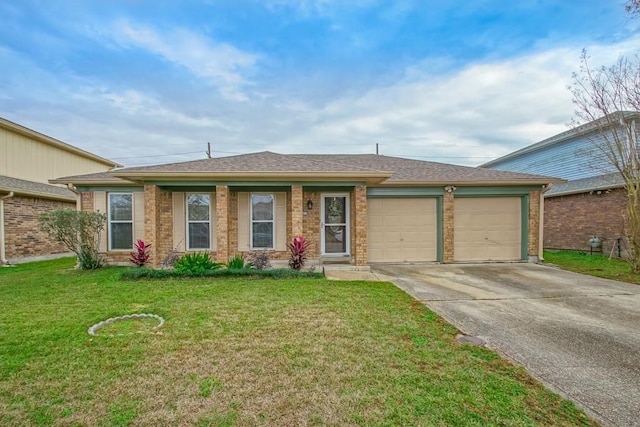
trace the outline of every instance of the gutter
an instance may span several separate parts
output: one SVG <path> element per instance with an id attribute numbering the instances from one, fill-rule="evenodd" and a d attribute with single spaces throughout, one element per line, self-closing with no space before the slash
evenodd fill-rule
<path id="1" fill-rule="evenodd" d="M 6 258 L 5 235 L 4 222 L 5 224 L 4 217 L 4 200 L 14 197 L 15 193 L 12 191 L 7 194 L 7 195 L 0 197 L 0 265 L 9 265 L 8 261 Z"/>
<path id="2" fill-rule="evenodd" d="M 81 199 L 81 195 L 80 193 L 74 185 L 70 183 L 67 184 L 67 189 L 75 194 L 76 194 L 76 210 L 81 212 L 82 208 Z"/>

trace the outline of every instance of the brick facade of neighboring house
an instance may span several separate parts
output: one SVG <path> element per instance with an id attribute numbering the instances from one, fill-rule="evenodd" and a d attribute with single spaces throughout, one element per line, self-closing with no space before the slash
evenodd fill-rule
<path id="1" fill-rule="evenodd" d="M 640 120 L 640 112 L 616 112 L 607 117 L 596 120 L 523 148 L 481 166 L 495 170 L 540 174 L 561 178 L 567 182 L 553 184 L 544 194 L 544 248 L 566 250 L 592 251 L 588 240 L 594 236 L 601 239 L 602 247 L 597 249 L 607 254 L 618 254 L 617 248 L 612 252 L 618 238 L 624 236 L 624 212 L 627 201 L 622 178 L 600 149 L 608 144 L 603 136 L 616 132 L 620 141 L 630 141 L 629 128 L 636 134 Z M 625 246 L 623 238 L 621 246 Z M 621 253 L 624 257 L 624 248 Z"/>
<path id="2" fill-rule="evenodd" d="M 62 175 L 100 172 L 109 170 L 120 165 L 0 117 L 0 186 L 0 264 L 11 264 L 55 257 L 64 256 L 71 253 L 66 248 L 39 231 L 38 218 L 42 213 L 61 208 L 76 209 L 77 194 L 64 185 L 51 185 L 50 181 Z"/>
<path id="3" fill-rule="evenodd" d="M 38 220 L 41 214 L 58 209 L 75 209 L 77 205 L 73 202 L 68 202 L 42 199 L 33 197 L 15 196 L 4 201 L 5 238 L 6 258 L 10 260 L 22 258 L 33 258 L 59 254 L 68 254 L 69 250 L 62 244 L 51 240 L 48 236 L 39 229 Z"/>
<path id="4" fill-rule="evenodd" d="M 308 257 L 313 262 L 347 262 L 361 268 L 372 262 L 455 262 L 474 260 L 485 261 L 521 261 L 539 258 L 540 189 L 552 179 L 541 176 L 486 171 L 473 168 L 382 156 L 285 155 L 264 152 L 244 155 L 143 168 L 128 168 L 113 172 L 61 178 L 58 182 L 74 184 L 81 193 L 82 210 L 108 212 L 112 202 L 117 209 L 124 195 L 129 204 L 126 222 L 132 226 L 131 241 L 140 238 L 151 245 L 152 265 L 159 266 L 170 256 L 191 251 L 208 251 L 218 262 L 226 262 L 239 252 L 249 259 L 255 252 L 267 252 L 271 260 L 285 261 L 289 257 L 287 245 L 295 237 L 302 235 L 310 242 Z M 102 252 L 108 262 L 126 263 L 131 250 L 126 244 L 112 250 L 111 226 L 108 222 Z M 253 218 L 253 209 L 263 214 L 264 206 L 271 206 L 272 219 L 266 218 L 269 246 L 257 247 L 265 236 L 261 218 Z M 190 219 L 190 208 L 195 200 L 209 207 L 209 214 L 202 219 Z M 455 211 L 457 198 L 466 199 L 463 208 L 464 219 L 458 219 Z M 193 246 L 190 239 L 200 244 L 204 242 L 209 247 Z M 289 165 L 296 165 L 297 170 L 288 170 Z M 376 236 L 377 243 L 370 238 L 371 232 Z M 375 198 L 375 209 L 369 209 Z"/>
<path id="5" fill-rule="evenodd" d="M 608 190 L 601 190 L 576 194 L 571 194 L 548 198 L 545 201 L 544 226 L 546 231 L 544 237 L 544 247 L 551 249 L 565 249 L 585 251 L 590 251 L 589 239 L 593 236 L 598 236 L 602 242 L 602 252 L 608 255 L 616 244 L 616 239 L 623 236 L 624 222 L 624 211 L 626 203 L 626 191 L 620 187 Z M 617 250 L 613 250 L 615 255 Z"/>

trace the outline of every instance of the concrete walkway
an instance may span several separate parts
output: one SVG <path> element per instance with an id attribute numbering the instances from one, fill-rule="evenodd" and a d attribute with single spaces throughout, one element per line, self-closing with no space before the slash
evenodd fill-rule
<path id="1" fill-rule="evenodd" d="M 374 265 L 367 277 L 392 282 L 429 307 L 466 334 L 481 338 L 486 344 L 527 369 L 531 374 L 552 389 L 575 402 L 605 426 L 640 426 L 640 286 L 591 277 L 533 264 L 424 265 Z"/>

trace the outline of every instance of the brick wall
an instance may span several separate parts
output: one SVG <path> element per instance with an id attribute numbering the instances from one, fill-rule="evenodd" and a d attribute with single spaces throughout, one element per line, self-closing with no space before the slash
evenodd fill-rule
<path id="1" fill-rule="evenodd" d="M 230 250 L 229 230 L 230 220 L 229 216 L 230 212 L 229 188 L 225 185 L 218 185 L 216 188 L 216 236 L 217 240 L 216 249 L 216 262 L 226 263 L 229 259 L 229 257 L 233 255 Z M 235 210 L 237 213 L 237 208 Z M 237 237 L 237 232 L 235 234 Z"/>
<path id="2" fill-rule="evenodd" d="M 626 194 L 624 189 L 615 189 L 595 193 L 587 193 L 545 198 L 544 207 L 544 247 L 550 249 L 566 249 L 587 251 L 590 249 L 589 240 L 592 236 L 599 236 L 602 240 L 604 253 L 609 254 L 617 238 L 623 236 L 624 220 L 624 212 L 626 201 Z"/>
<path id="3" fill-rule="evenodd" d="M 94 212 L 94 193 L 92 192 L 87 192 L 85 193 L 81 193 L 80 197 L 81 199 L 81 207 L 82 211 Z"/>
<path id="4" fill-rule="evenodd" d="M 320 233 L 321 213 L 321 197 L 320 192 L 305 191 L 303 195 L 304 204 L 305 204 L 304 208 L 307 215 L 303 216 L 303 234 L 306 239 L 310 241 L 309 252 L 309 259 L 319 259 L 321 250 L 321 237 Z M 308 200 L 312 200 L 313 204 L 313 208 L 310 210 L 307 209 L 306 204 Z"/>
<path id="5" fill-rule="evenodd" d="M 443 196 L 443 263 L 451 263 L 454 259 L 454 196 L 453 192 L 445 192 Z"/>
<path id="6" fill-rule="evenodd" d="M 529 202 L 528 225 L 529 229 L 528 238 L 528 256 L 538 256 L 539 248 L 539 242 L 540 232 L 539 228 L 540 222 L 540 190 L 530 191 L 529 198 Z"/>
<path id="7" fill-rule="evenodd" d="M 358 266 L 367 265 L 368 261 L 367 256 L 367 247 L 368 243 L 367 236 L 367 223 L 368 219 L 367 206 L 367 197 L 366 186 L 360 185 L 361 186 L 356 186 L 353 192 L 354 206 L 354 211 L 352 223 L 354 230 L 354 249 L 352 253 L 354 256 L 354 264 Z"/>
<path id="8" fill-rule="evenodd" d="M 70 252 L 64 245 L 51 239 L 39 229 L 38 219 L 41 214 L 50 211 L 60 209 L 76 209 L 76 202 L 63 202 L 30 197 L 15 196 L 4 200 L 5 232 L 5 240 L 6 258 L 15 262 L 22 258 L 46 256 Z"/>
<path id="9" fill-rule="evenodd" d="M 173 212 L 172 193 L 160 190 L 160 188 L 154 185 L 145 185 L 144 189 L 145 229 L 145 238 L 147 242 L 151 244 L 151 262 L 154 267 L 159 267 L 165 258 L 172 252 L 173 234 Z M 120 257 L 122 254 L 113 254 L 109 253 L 108 256 L 109 261 L 114 261 L 116 256 Z"/>

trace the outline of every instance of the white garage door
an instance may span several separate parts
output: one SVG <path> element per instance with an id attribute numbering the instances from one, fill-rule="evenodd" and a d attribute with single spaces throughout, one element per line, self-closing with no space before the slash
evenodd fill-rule
<path id="1" fill-rule="evenodd" d="M 436 199 L 430 198 L 382 198 L 380 199 L 368 199 L 368 262 L 437 261 L 437 208 Z"/>
<path id="2" fill-rule="evenodd" d="M 504 261 L 521 259 L 521 232 L 522 222 L 520 197 L 496 197 L 492 198 L 456 198 L 454 204 L 454 261 Z"/>

